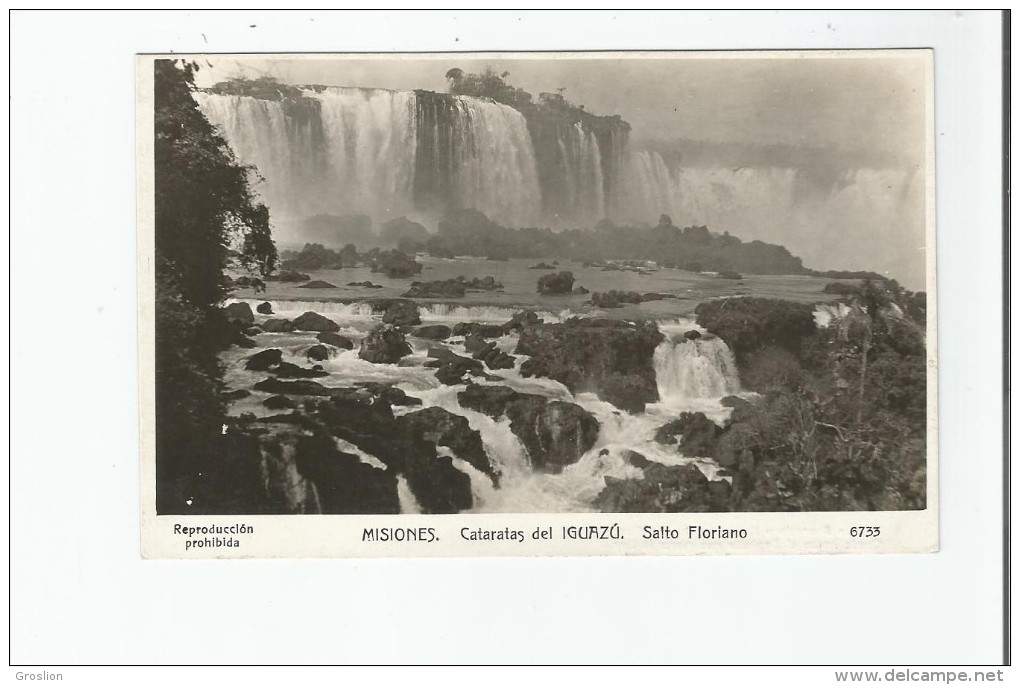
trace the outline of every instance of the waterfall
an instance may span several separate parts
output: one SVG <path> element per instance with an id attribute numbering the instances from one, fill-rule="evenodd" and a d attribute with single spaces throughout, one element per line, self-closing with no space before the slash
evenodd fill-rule
<path id="1" fill-rule="evenodd" d="M 683 331 L 697 328 L 693 326 L 679 326 L 675 328 L 662 328 L 667 338 L 655 349 L 654 362 L 657 383 L 661 403 L 668 405 L 683 405 L 691 400 L 717 398 L 739 392 L 740 388 L 738 372 L 732 353 L 720 338 L 705 336 L 691 341 L 683 336 Z"/>

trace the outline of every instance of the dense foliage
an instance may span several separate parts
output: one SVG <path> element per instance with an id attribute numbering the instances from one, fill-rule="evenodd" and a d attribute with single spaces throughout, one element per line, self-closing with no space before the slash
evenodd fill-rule
<path id="1" fill-rule="evenodd" d="M 224 141 L 200 112 L 193 96 L 195 64 L 168 60 L 155 61 L 154 92 L 156 355 L 156 429 L 157 509 L 161 514 L 197 511 L 206 506 L 200 473 L 211 479 L 224 446 L 220 437 L 225 411 L 217 352 L 238 334 L 219 307 L 229 292 L 231 281 L 223 272 L 229 267 L 265 277 L 274 269 L 277 256 L 271 233 L 268 210 L 253 200 L 249 168 L 238 164 Z"/>
<path id="2" fill-rule="evenodd" d="M 820 329 L 811 325 L 810 312 L 802 305 L 758 298 L 743 298 L 704 303 L 697 308 L 698 323 L 727 342 L 736 354 L 743 387 L 762 394 L 755 403 L 739 403 L 716 449 L 716 459 L 733 471 L 732 509 L 739 510 L 881 510 L 925 508 L 926 500 L 926 351 L 923 319 L 912 318 L 904 305 L 915 300 L 918 295 L 882 282 L 864 281 L 857 293 L 846 298 L 846 314 Z"/>
<path id="3" fill-rule="evenodd" d="M 592 263 L 614 260 L 654 261 L 663 266 L 694 271 L 706 270 L 758 274 L 807 274 L 799 258 L 793 256 L 782 246 L 756 241 L 745 243 L 735 236 L 711 233 L 706 226 L 676 227 L 664 214 L 657 226 L 618 227 L 604 220 L 590 231 L 571 230 L 556 232 L 549 229 L 532 228 L 510 229 L 495 223 L 476 209 L 451 209 L 438 224 L 438 234 L 423 242 L 406 239 L 399 244 L 407 252 L 428 252 L 436 256 L 470 255 L 498 260 L 509 258 L 561 258 Z"/>

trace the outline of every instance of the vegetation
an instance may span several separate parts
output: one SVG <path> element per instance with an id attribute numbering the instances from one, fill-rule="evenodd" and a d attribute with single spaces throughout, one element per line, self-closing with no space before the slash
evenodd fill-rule
<path id="1" fill-rule="evenodd" d="M 239 269 L 264 278 L 276 267 L 277 252 L 272 241 L 268 209 L 254 200 L 249 178 L 252 169 L 238 164 L 226 144 L 201 113 L 192 95 L 196 64 L 174 60 L 157 60 L 154 65 L 155 251 L 156 304 L 155 339 L 157 509 L 160 514 L 210 511 L 212 490 L 202 486 L 218 473 L 225 446 L 221 431 L 225 416 L 222 375 L 217 353 L 238 335 L 220 307 L 232 284 L 224 269 Z"/>
<path id="2" fill-rule="evenodd" d="M 884 510 L 925 508 L 926 499 L 926 351 L 923 321 L 904 313 L 917 294 L 867 280 L 857 293 L 846 298 L 849 313 L 824 329 L 812 326 L 805 305 L 757 298 L 745 298 L 699 304 L 697 311 L 698 323 L 727 342 L 737 357 L 743 387 L 761 394 L 760 401 L 738 405 L 716 448 L 716 459 L 734 470 L 731 507 L 736 510 Z"/>

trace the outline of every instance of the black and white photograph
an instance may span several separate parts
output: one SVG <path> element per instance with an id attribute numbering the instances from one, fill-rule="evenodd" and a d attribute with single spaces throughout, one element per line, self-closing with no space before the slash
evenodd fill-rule
<path id="1" fill-rule="evenodd" d="M 928 281 L 933 265 L 928 248 L 930 52 L 921 50 L 829 53 L 599 54 L 400 56 L 200 56 L 152 59 L 155 322 L 155 482 L 157 514 L 339 514 L 801 512 L 924 510 L 929 497 Z"/>

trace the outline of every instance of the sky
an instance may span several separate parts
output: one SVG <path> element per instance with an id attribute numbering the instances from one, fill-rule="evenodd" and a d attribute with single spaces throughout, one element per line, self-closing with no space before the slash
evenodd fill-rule
<path id="1" fill-rule="evenodd" d="M 686 138 L 753 144 L 788 144 L 874 154 L 920 163 L 924 155 L 924 62 L 922 50 L 853 57 L 802 57 L 771 53 L 772 58 L 726 58 L 707 55 L 691 59 L 647 59 L 625 58 L 581 59 L 544 57 L 472 59 L 455 55 L 394 60 L 390 55 L 379 59 L 209 57 L 212 67 L 199 71 L 199 85 L 208 85 L 231 76 L 272 76 L 287 83 L 446 91 L 445 72 L 454 67 L 476 73 L 488 66 L 499 72 L 510 71 L 507 81 L 536 95 L 563 87 L 565 98 L 596 114 L 619 114 L 632 125 L 633 141 Z"/>

